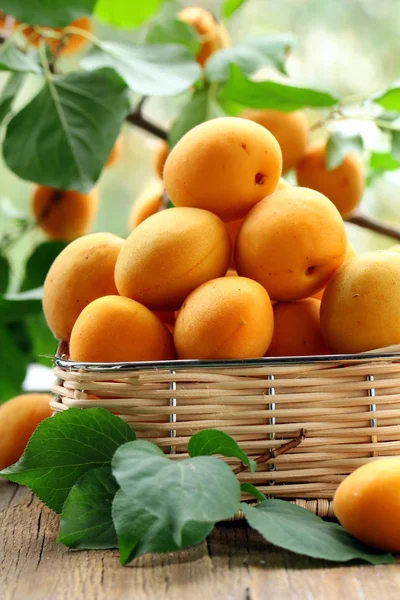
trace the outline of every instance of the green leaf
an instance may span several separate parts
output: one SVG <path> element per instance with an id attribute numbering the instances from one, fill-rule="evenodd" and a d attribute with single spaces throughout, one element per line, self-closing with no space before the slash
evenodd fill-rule
<path id="1" fill-rule="evenodd" d="M 230 67 L 230 79 L 223 87 L 220 94 L 222 99 L 235 101 L 252 108 L 268 109 L 272 109 L 290 112 L 306 107 L 321 107 L 319 108 L 334 106 L 339 101 L 329 93 L 307 88 L 301 88 L 272 81 L 251 81 L 245 77 L 237 66 L 232 64 Z"/>
<path id="2" fill-rule="evenodd" d="M 222 14 L 224 19 L 229 19 L 239 8 L 245 4 L 246 0 L 225 0 L 223 4 L 222 10 Z"/>
<path id="3" fill-rule="evenodd" d="M 5 294 L 7 290 L 9 282 L 10 266 L 8 261 L 6 257 L 1 254 L 0 255 L 0 294 Z"/>
<path id="4" fill-rule="evenodd" d="M 171 524 L 159 518 L 151 511 L 150 507 L 144 507 L 142 503 L 136 499 L 132 499 L 131 495 L 119 490 L 115 497 L 112 508 L 113 519 L 118 536 L 121 563 L 125 565 L 133 559 L 147 553 L 159 553 L 172 552 L 198 544 L 208 536 L 214 527 L 214 523 L 190 522 L 183 527 L 182 543 L 178 546 L 174 540 Z"/>
<path id="5" fill-rule="evenodd" d="M 250 459 L 233 438 L 224 432 L 214 429 L 208 429 L 200 431 L 192 436 L 189 441 L 188 448 L 188 452 L 191 457 L 202 456 L 221 455 L 228 458 L 231 457 L 238 458 L 243 464 L 248 466 L 251 472 L 255 472 L 256 462 Z"/>
<path id="6" fill-rule="evenodd" d="M 43 243 L 36 247 L 28 259 L 25 268 L 25 275 L 21 286 L 21 290 L 27 290 L 43 286 L 48 271 L 55 259 L 66 246 L 67 244 L 63 242 L 53 241 L 49 241 Z"/>
<path id="7" fill-rule="evenodd" d="M 386 171 L 391 171 L 396 170 L 400 168 L 400 162 L 393 157 L 391 153 L 380 153 L 372 152 L 369 165 L 372 170 L 378 174 L 384 173 Z"/>
<path id="8" fill-rule="evenodd" d="M 177 461 L 169 460 L 153 443 L 141 441 L 126 444 L 117 450 L 112 461 L 113 474 L 128 500 L 124 501 L 125 513 L 114 507 L 114 521 L 118 535 L 120 550 L 123 545 L 122 561 L 139 555 L 138 544 L 149 529 L 171 531 L 172 541 L 181 549 L 188 541 L 185 536 L 186 528 L 193 526 L 198 533 L 198 526 L 206 536 L 215 522 L 232 517 L 238 509 L 240 497 L 240 485 L 228 465 L 214 457 L 206 456 Z M 131 538 L 132 530 L 123 526 L 133 522 L 139 513 L 151 513 L 147 518 L 144 535 L 136 533 Z M 146 551 L 155 551 L 148 540 L 144 540 Z"/>
<path id="9" fill-rule="evenodd" d="M 325 165 L 328 170 L 332 170 L 338 167 L 343 161 L 347 155 L 347 154 L 355 152 L 362 155 L 364 148 L 364 144 L 361 135 L 357 134 L 349 135 L 339 132 L 334 132 L 330 134 L 326 147 Z"/>
<path id="10" fill-rule="evenodd" d="M 398 130 L 393 130 L 392 133 L 392 144 L 391 153 L 393 157 L 396 161 L 400 161 L 400 131 Z"/>
<path id="11" fill-rule="evenodd" d="M 73 190 L 88 193 L 100 175 L 104 164 L 109 155 L 130 107 L 127 85 L 112 69 L 103 69 L 92 73 L 75 72 L 59 76 L 48 76 L 45 85 L 36 97 L 30 102 L 9 122 L 3 148 L 3 154 L 8 167 L 21 178 L 56 188 Z"/>
<path id="12" fill-rule="evenodd" d="M 12 325 L 8 324 L 0 323 L 0 360 L 1 368 L 0 391 L 0 404 L 21 393 L 22 389 L 22 384 L 25 378 L 27 366 L 30 361 L 30 354 L 20 345 L 17 333 Z M 25 331 L 19 323 L 17 329 Z"/>
<path id="13" fill-rule="evenodd" d="M 19 322 L 29 315 L 38 314 L 42 312 L 42 305 L 41 301 L 42 295 L 42 288 L 18 294 L 10 294 L 0 297 L 0 322 L 5 323 L 10 323 Z"/>
<path id="14" fill-rule="evenodd" d="M 192 55 L 196 55 L 200 48 L 200 44 L 198 35 L 195 29 L 188 24 L 181 21 L 174 15 L 166 15 L 162 12 L 158 18 L 153 21 L 150 25 L 145 40 L 147 44 L 180 44 L 186 47 Z"/>
<path id="15" fill-rule="evenodd" d="M 97 0 L 1 0 L 1 8 L 3 12 L 13 15 L 18 21 L 34 25 L 38 25 L 54 27 L 62 27 L 81 16 L 91 14 Z"/>
<path id="16" fill-rule="evenodd" d="M 295 37 L 291 34 L 282 33 L 271 35 L 250 38 L 241 42 L 234 47 L 221 50 L 213 54 L 207 62 L 205 72 L 208 80 L 214 82 L 224 82 L 229 80 L 230 76 L 230 65 L 235 63 L 243 75 L 251 75 L 263 67 L 270 66 L 284 73 L 285 73 L 285 61 L 288 53 L 295 43 Z"/>
<path id="17" fill-rule="evenodd" d="M 42 70 L 34 54 L 30 53 L 25 53 L 20 50 L 13 44 L 9 41 L 0 46 L 0 71 L 11 71 L 25 73 L 41 74 Z"/>
<path id="18" fill-rule="evenodd" d="M 191 129 L 201 123 L 208 120 L 225 115 L 218 103 L 210 91 L 209 85 L 195 90 L 192 96 L 186 105 L 181 110 L 178 118 L 173 123 L 168 135 L 168 143 L 171 148 Z"/>
<path id="19" fill-rule="evenodd" d="M 25 80 L 25 75 L 21 73 L 10 73 L 4 86 L 2 92 L 0 96 L 0 124 L 4 119 L 11 111 L 14 100 L 22 87 Z"/>
<path id="20" fill-rule="evenodd" d="M 242 483 L 240 486 L 242 492 L 246 493 L 252 496 L 258 500 L 260 502 L 264 502 L 262 501 L 267 500 L 266 496 L 259 491 L 253 484 L 249 483 Z"/>
<path id="21" fill-rule="evenodd" d="M 116 70 L 126 82 L 130 89 L 141 95 L 170 96 L 178 94 L 189 88 L 201 75 L 200 66 L 196 63 L 188 50 L 181 45 L 176 44 L 154 45 L 134 45 L 121 42 L 103 42 L 102 49 L 94 48 L 90 54 L 83 58 L 82 64 L 85 69 L 91 70 L 103 67 L 110 67 Z"/>
<path id="22" fill-rule="evenodd" d="M 111 474 L 110 467 L 99 467 L 86 472 L 71 489 L 64 504 L 60 521 L 60 529 L 57 541 L 71 548 L 80 549 L 105 549 L 117 547 L 117 538 L 111 512 L 113 499 L 119 488 Z"/>
<path id="23" fill-rule="evenodd" d="M 391 564 L 396 562 L 393 556 L 389 554 L 383 554 L 360 543 L 347 533 L 340 525 L 330 522 L 326 522 L 307 510 L 286 501 L 273 499 L 264 501 L 255 508 L 243 503 L 241 507 L 250 526 L 258 531 L 266 540 L 277 546 L 297 553 L 316 558 L 340 562 L 346 562 L 352 560 L 362 560 L 371 564 Z"/>
<path id="24" fill-rule="evenodd" d="M 34 315 L 30 315 L 26 317 L 25 322 L 27 333 L 29 335 L 31 344 L 31 357 L 33 362 L 41 364 L 50 367 L 52 363 L 53 357 L 57 346 L 57 342 L 52 333 L 47 325 L 45 318 L 42 312 Z"/>
<path id="25" fill-rule="evenodd" d="M 135 438 L 135 434 L 123 420 L 101 408 L 85 409 L 71 408 L 43 421 L 34 432 L 20 460 L 15 464 L 0 472 L 0 475 L 11 481 L 27 486 L 50 508 L 60 513 L 70 490 L 84 473 L 94 468 L 109 466 L 112 458 L 118 447 Z"/>
<path id="26" fill-rule="evenodd" d="M 374 102 L 378 104 L 384 108 L 389 111 L 393 111 L 400 112 L 400 84 L 394 84 L 393 86 L 381 93 L 377 95 L 373 98 Z"/>
<path id="27" fill-rule="evenodd" d="M 139 27 L 153 15 L 160 7 L 164 0 L 98 0 L 95 9 L 95 16 L 100 20 L 114 27 L 122 28 L 126 29 Z"/>

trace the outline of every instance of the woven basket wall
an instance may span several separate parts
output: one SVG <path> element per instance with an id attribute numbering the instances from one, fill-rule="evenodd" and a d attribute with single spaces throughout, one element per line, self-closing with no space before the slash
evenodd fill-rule
<path id="1" fill-rule="evenodd" d="M 255 474 L 244 470 L 238 474 L 239 481 L 253 483 L 266 495 L 292 500 L 322 516 L 333 516 L 332 497 L 338 484 L 348 474 L 358 467 L 378 457 L 400 454 L 400 354 L 389 350 L 367 355 L 234 361 L 177 361 L 160 363 L 80 364 L 69 361 L 66 348 L 60 347 L 54 363 L 55 376 L 53 410 L 60 411 L 73 407 L 88 408 L 103 407 L 120 416 L 130 424 L 138 436 L 153 441 L 174 458 L 185 458 L 189 436 L 204 428 L 217 428 L 233 436 L 247 454 L 260 460 Z M 232 467 L 237 469 L 239 461 L 229 460 Z"/>

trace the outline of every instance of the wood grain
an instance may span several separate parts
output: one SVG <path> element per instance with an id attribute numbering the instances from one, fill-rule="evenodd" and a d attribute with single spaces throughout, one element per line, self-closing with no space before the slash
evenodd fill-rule
<path id="1" fill-rule="evenodd" d="M 27 489 L 0 480 L 0 593 L 2 600 L 251 600 L 270 598 L 277 600 L 363 600 L 368 598 L 399 599 L 400 573 L 397 565 L 383 566 L 341 566 L 310 559 L 277 549 L 269 545 L 255 532 L 238 523 L 217 526 L 207 541 L 189 550 L 174 554 L 150 555 L 141 558 L 125 568 L 119 566 L 118 552 L 70 551 L 56 543 L 58 517 L 41 504 Z"/>

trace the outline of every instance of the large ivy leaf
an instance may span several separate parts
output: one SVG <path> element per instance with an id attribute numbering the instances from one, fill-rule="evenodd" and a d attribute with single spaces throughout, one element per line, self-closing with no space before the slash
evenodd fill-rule
<path id="1" fill-rule="evenodd" d="M 3 154 L 8 167 L 21 178 L 60 189 L 76 190 L 85 193 L 91 189 L 100 175 L 104 164 L 110 153 L 130 106 L 127 86 L 121 77 L 111 69 L 102 69 L 91 73 L 75 72 L 60 76 L 48 76 L 46 83 L 38 95 L 15 116 L 9 122 L 3 148 Z"/>
<path id="2" fill-rule="evenodd" d="M 63 505 L 71 489 L 83 474 L 94 468 L 109 466 L 112 458 L 118 447 L 135 439 L 135 434 L 122 419 L 101 408 L 85 409 L 72 408 L 40 423 L 30 439 L 23 455 L 17 463 L 0 472 L 0 475 L 9 480 L 27 486 L 48 506 L 56 512 L 61 513 Z"/>
<path id="3" fill-rule="evenodd" d="M 250 459 L 233 438 L 224 432 L 214 429 L 207 429 L 198 432 L 191 437 L 188 446 L 188 452 L 191 457 L 202 456 L 210 456 L 218 454 L 228 458 L 231 457 L 238 458 L 244 465 L 248 466 L 251 472 L 254 472 L 256 465 L 255 461 Z"/>
<path id="4" fill-rule="evenodd" d="M 280 71 L 285 73 L 285 60 L 290 50 L 293 46 L 295 42 L 295 37 L 291 34 L 284 33 L 250 38 L 241 42 L 232 48 L 223 49 L 213 54 L 207 62 L 206 69 L 206 76 L 209 81 L 218 82 L 224 82 L 229 80 L 230 74 L 230 64 L 236 64 L 244 75 L 251 75 L 262 68 L 270 66 Z"/>
<path id="5" fill-rule="evenodd" d="M 229 19 L 239 8 L 245 4 L 247 0 L 225 0 L 222 7 L 222 15 L 224 19 Z"/>
<path id="6" fill-rule="evenodd" d="M 172 125 L 168 135 L 168 142 L 171 148 L 191 129 L 201 123 L 208 120 L 225 115 L 219 104 L 207 85 L 199 89 L 196 89 L 188 102 L 181 110 L 179 115 Z"/>
<path id="7" fill-rule="evenodd" d="M 83 67 L 88 70 L 97 69 L 101 67 L 110 67 L 116 70 L 132 90 L 142 95 L 166 96 L 179 94 L 190 87 L 201 76 L 201 69 L 189 52 L 184 46 L 177 44 L 151 45 L 133 45 L 121 42 L 104 42 L 101 48 L 94 48 L 90 54 L 85 57 L 82 62 Z"/>
<path id="8" fill-rule="evenodd" d="M 223 87 L 221 91 L 221 98 L 231 100 L 252 108 L 259 108 L 272 109 L 291 112 L 306 107 L 321 107 L 319 108 L 334 106 L 338 102 L 337 98 L 328 93 L 306 88 L 302 88 L 284 84 L 273 81 L 262 81 L 258 82 L 247 79 L 236 65 L 231 64 L 230 69 L 230 79 Z"/>
<path id="9" fill-rule="evenodd" d="M 15 45 L 9 41 L 0 46 L 0 71 L 11 71 L 25 73 L 41 74 L 42 70 L 40 65 L 36 59 L 34 54 L 25 53 L 18 49 Z"/>
<path id="10" fill-rule="evenodd" d="M 81 16 L 91 14 L 97 0 L 1 0 L 1 8 L 5 13 L 13 15 L 18 21 L 34 25 L 38 25 L 54 27 L 62 27 Z"/>
<path id="11" fill-rule="evenodd" d="M 197 537 L 199 527 L 203 537 L 207 535 L 215 522 L 233 516 L 238 509 L 240 497 L 240 485 L 228 465 L 215 457 L 205 456 L 179 461 L 171 461 L 153 444 L 142 440 L 126 444 L 117 450 L 112 462 L 112 471 L 125 496 L 121 500 L 124 504 L 124 509 L 114 507 L 113 513 L 123 561 L 139 555 L 138 543 L 144 538 L 146 545 L 146 551 L 156 551 L 147 536 L 148 530 L 168 531 L 168 540 L 180 548 L 195 541 L 186 538 L 187 527 L 195 527 Z M 135 521 L 140 511 L 147 520 L 141 534 L 131 530 L 131 523 Z M 158 546 L 157 551 L 165 551 Z M 142 548 L 139 553 L 145 553 Z"/>
<path id="12" fill-rule="evenodd" d="M 307 510 L 283 500 L 265 500 L 255 508 L 243 503 L 241 507 L 250 526 L 258 531 L 266 540 L 275 545 L 285 549 L 315 558 L 341 562 L 353 560 L 361 560 L 373 564 L 391 564 L 396 562 L 393 556 L 389 554 L 383 554 L 364 545 L 348 534 L 340 525 L 330 522 L 326 522 Z"/>
<path id="13" fill-rule="evenodd" d="M 97 0 L 95 11 L 95 16 L 100 20 L 115 27 L 127 29 L 139 27 L 153 15 L 161 6 L 164 0 Z"/>
<path id="14" fill-rule="evenodd" d="M 57 541 L 71 548 L 80 549 L 105 549 L 117 547 L 117 538 L 111 512 L 113 499 L 118 490 L 118 486 L 113 478 L 109 467 L 99 467 L 86 472 L 71 489 L 63 507 L 60 522 L 60 529 Z"/>
<path id="15" fill-rule="evenodd" d="M 374 102 L 378 104 L 384 108 L 389 111 L 393 111 L 400 112 L 400 84 L 396 84 L 391 87 L 383 92 L 377 95 L 373 98 Z"/>
<path id="16" fill-rule="evenodd" d="M 47 241 L 37 246 L 27 260 L 25 268 L 25 275 L 21 286 L 21 290 L 29 290 L 43 286 L 47 274 L 51 266 L 55 259 L 66 246 L 66 242 L 54 241 Z"/>
<path id="17" fill-rule="evenodd" d="M 355 152 L 362 155 L 364 148 L 364 144 L 361 135 L 357 134 L 347 135 L 341 132 L 334 132 L 330 134 L 326 147 L 325 165 L 328 170 L 332 170 L 338 167 L 343 161 L 347 155 L 347 154 Z"/>
<path id="18" fill-rule="evenodd" d="M 11 111 L 14 100 L 19 92 L 25 80 L 25 73 L 10 73 L 4 86 L 2 92 L 0 96 L 0 124 L 4 119 Z"/>

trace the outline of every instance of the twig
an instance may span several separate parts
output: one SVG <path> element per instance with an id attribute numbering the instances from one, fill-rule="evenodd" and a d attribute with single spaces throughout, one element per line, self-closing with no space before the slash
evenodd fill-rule
<path id="1" fill-rule="evenodd" d="M 258 464 L 267 463 L 278 456 L 283 454 L 299 446 L 303 442 L 306 437 L 307 431 L 306 429 L 301 429 L 300 434 L 296 437 L 288 442 L 280 446 L 275 450 L 263 454 L 255 458 L 254 461 Z M 233 474 L 238 474 L 243 471 L 248 469 L 248 465 L 242 464 L 240 466 L 233 470 Z"/>
<path id="2" fill-rule="evenodd" d="M 354 224 L 358 226 L 392 238 L 400 242 L 400 228 L 381 221 L 372 217 L 368 216 L 364 214 L 359 211 L 356 211 L 345 220 L 348 222 Z"/>
<path id="3" fill-rule="evenodd" d="M 127 121 L 132 124 L 163 140 L 167 140 L 167 132 L 163 129 L 151 122 L 145 117 L 143 115 L 143 106 L 147 98 L 145 95 L 141 99 L 135 109 L 128 114 L 126 118 Z"/>

